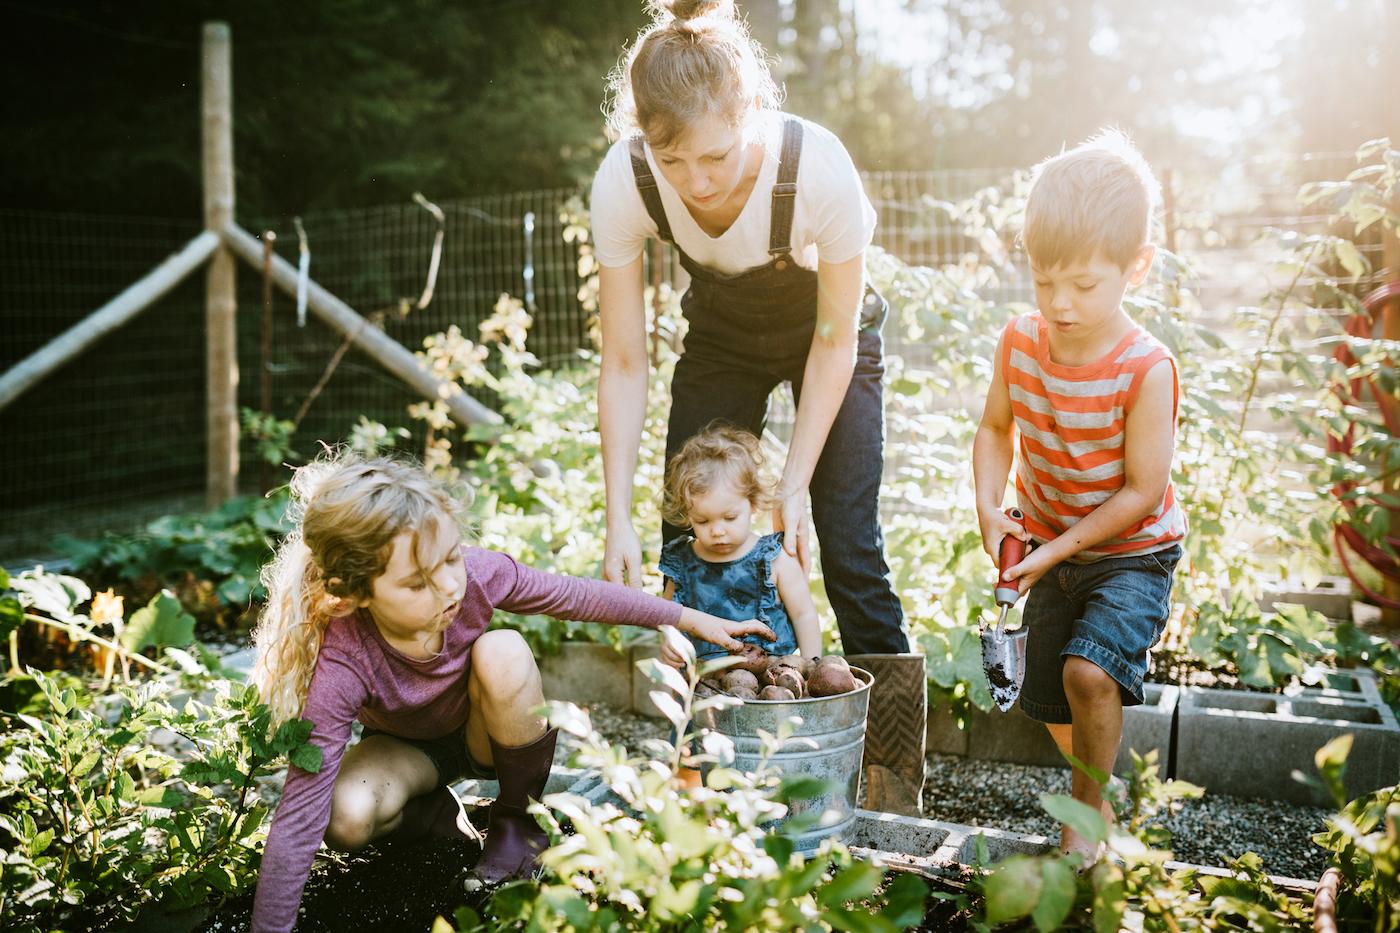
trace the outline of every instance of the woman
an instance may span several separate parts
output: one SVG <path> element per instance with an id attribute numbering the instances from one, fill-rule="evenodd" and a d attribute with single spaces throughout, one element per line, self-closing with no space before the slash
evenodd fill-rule
<path id="1" fill-rule="evenodd" d="M 841 141 L 823 128 L 777 110 L 777 92 L 763 56 L 726 0 L 678 0 L 651 5 L 656 18 L 631 46 L 612 78 L 611 126 L 619 136 L 594 180 L 591 210 L 596 257 L 599 261 L 603 356 L 599 403 L 607 500 L 606 579 L 640 585 L 641 547 L 631 520 L 632 487 L 647 392 L 646 326 L 642 272 L 643 245 L 653 235 L 674 244 L 692 281 L 681 302 L 690 327 L 673 378 L 666 458 L 715 420 L 761 434 L 771 390 L 790 380 L 799 407 L 772 519 L 787 552 L 809 569 L 805 505 L 809 490 L 828 594 L 848 659 L 877 676 L 866 746 L 867 805 L 909 813 L 918 813 L 922 783 L 926 690 L 922 655 L 910 654 L 902 610 L 890 583 L 879 522 L 878 495 L 883 463 L 882 349 L 879 329 L 888 308 L 864 280 L 863 258 L 876 218 Z M 668 542 L 682 531 L 668 524 L 662 534 Z"/>

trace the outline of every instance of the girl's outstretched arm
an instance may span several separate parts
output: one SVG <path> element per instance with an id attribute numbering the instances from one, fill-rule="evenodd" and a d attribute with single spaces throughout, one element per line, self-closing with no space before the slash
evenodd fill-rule
<path id="1" fill-rule="evenodd" d="M 736 622 L 720 619 L 623 585 L 597 580 L 555 574 L 533 569 L 500 552 L 468 548 L 468 569 L 482 586 L 491 605 L 515 613 L 548 615 L 569 620 L 633 625 L 651 628 L 672 624 L 686 634 L 731 650 L 739 650 L 738 638 L 748 634 L 758 634 L 771 640 L 775 637 L 767 627 L 755 621 Z"/>

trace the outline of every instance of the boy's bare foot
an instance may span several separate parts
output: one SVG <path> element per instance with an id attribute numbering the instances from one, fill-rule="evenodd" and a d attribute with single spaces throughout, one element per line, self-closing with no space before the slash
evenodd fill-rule
<path id="1" fill-rule="evenodd" d="M 1097 862 L 1104 848 L 1102 843 L 1092 843 L 1084 839 L 1066 825 L 1062 825 L 1059 851 L 1061 855 L 1080 855 L 1083 860 L 1081 870 L 1085 870 Z M 1100 811 L 1106 822 L 1111 826 L 1115 821 L 1115 815 L 1112 806 L 1106 801 L 1101 801 Z"/>

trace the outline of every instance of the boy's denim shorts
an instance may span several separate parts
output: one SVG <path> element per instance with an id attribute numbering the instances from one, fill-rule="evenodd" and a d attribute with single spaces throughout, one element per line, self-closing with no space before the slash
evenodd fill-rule
<path id="1" fill-rule="evenodd" d="M 1026 673 L 1020 700 L 1022 709 L 1032 720 L 1063 725 L 1071 722 L 1070 708 L 1063 683 L 1064 657 L 1083 657 L 1108 673 L 1119 686 L 1124 707 L 1144 703 L 1143 679 L 1147 671 L 1149 649 L 1159 641 L 1168 618 L 1174 570 L 1184 551 L 1179 543 L 1166 549 L 1146 554 L 1104 559 L 1086 564 L 1063 562 L 1050 569 L 1029 592 L 1022 620 L 1028 627 Z"/>

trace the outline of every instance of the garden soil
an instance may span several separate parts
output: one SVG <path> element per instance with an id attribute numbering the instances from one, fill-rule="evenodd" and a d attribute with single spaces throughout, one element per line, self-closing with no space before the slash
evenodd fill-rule
<path id="1" fill-rule="evenodd" d="M 441 840 L 428 840 L 423 842 L 368 848 L 338 864 L 317 863 L 306 889 L 296 933 L 427 933 L 438 915 L 450 919 L 455 909 L 464 905 L 480 909 L 476 898 L 465 893 L 464 882 L 480 851 L 472 844 Z M 246 933 L 250 928 L 252 893 L 229 901 L 193 929 L 198 933 Z M 966 912 L 941 899 L 929 897 L 920 931 L 962 931 L 968 929 Z M 170 917 L 163 923 L 153 921 L 130 928 L 128 933 L 151 933 L 192 929 Z"/>
<path id="2" fill-rule="evenodd" d="M 298 933 L 427 933 L 437 916 L 450 916 L 460 906 L 475 906 L 473 897 L 465 893 L 464 883 L 481 850 L 471 843 L 437 839 L 383 846 L 371 846 L 337 864 L 319 864 L 312 872 L 302 902 L 302 913 L 296 927 Z M 250 927 L 253 897 L 251 893 L 230 901 L 195 929 L 200 933 L 246 933 Z"/>

